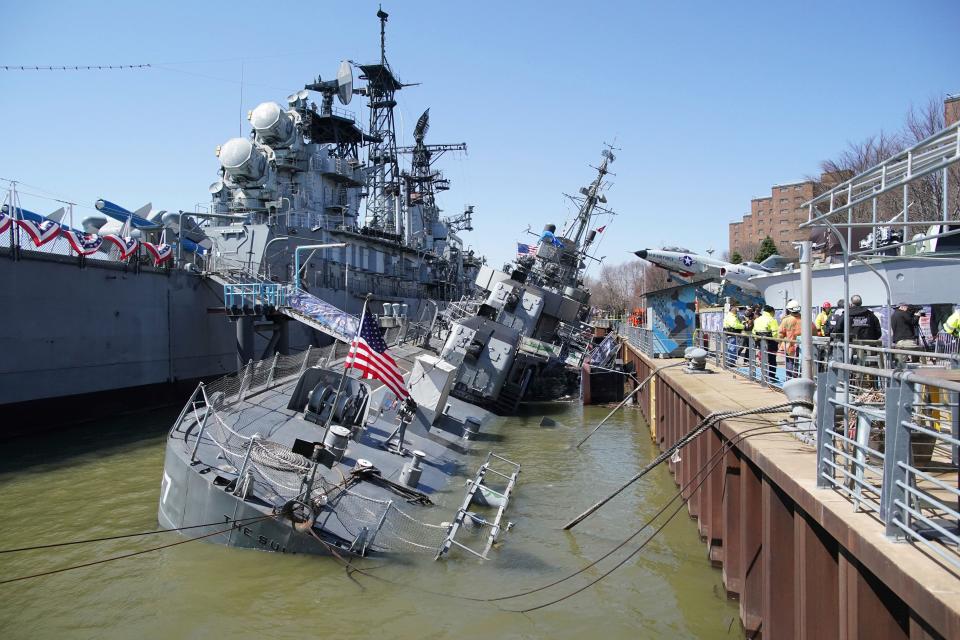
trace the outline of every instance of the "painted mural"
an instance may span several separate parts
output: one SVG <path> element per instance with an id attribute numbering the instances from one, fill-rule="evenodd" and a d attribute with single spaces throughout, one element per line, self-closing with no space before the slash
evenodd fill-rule
<path id="1" fill-rule="evenodd" d="M 653 338 L 653 355 L 663 357 L 681 356 L 685 348 L 691 345 L 693 332 L 696 327 L 696 299 L 698 286 L 690 285 L 682 286 L 666 289 L 648 294 L 649 316 L 650 327 Z"/>

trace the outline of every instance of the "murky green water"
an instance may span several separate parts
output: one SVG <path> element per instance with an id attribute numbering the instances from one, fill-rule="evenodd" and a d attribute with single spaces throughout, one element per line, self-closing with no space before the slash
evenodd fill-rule
<path id="1" fill-rule="evenodd" d="M 655 453 L 638 412 L 622 412 L 578 451 L 571 447 L 608 409 L 556 404 L 549 408 L 558 427 L 539 428 L 541 414 L 509 419 L 499 429 L 508 436 L 496 450 L 525 464 L 509 516 L 517 524 L 490 562 L 482 564 L 459 555 L 438 563 L 419 557 L 402 560 L 370 559 L 360 562 L 393 584 L 355 575 L 350 579 L 336 560 L 231 549 L 196 541 L 154 553 L 0 587 L 0 634 L 4 638 L 301 638 L 308 637 L 367 638 L 741 638 L 736 605 L 725 598 L 719 572 L 710 567 L 692 522 L 682 513 L 645 550 L 605 580 L 563 603 L 524 615 L 507 611 L 546 602 L 577 589 L 623 556 L 624 551 L 578 578 L 525 598 L 490 604 L 429 594 L 422 590 L 477 597 L 504 595 L 551 582 L 580 567 L 619 542 L 674 494 L 675 488 L 665 469 L 650 475 L 570 534 L 559 530 L 564 522 L 630 475 Z M 0 472 L 0 548 L 155 529 L 165 430 L 177 412 L 167 411 L 113 419 L 55 436 L 4 444 Z M 177 541 L 176 533 L 156 536 L 0 556 L 0 580 Z"/>

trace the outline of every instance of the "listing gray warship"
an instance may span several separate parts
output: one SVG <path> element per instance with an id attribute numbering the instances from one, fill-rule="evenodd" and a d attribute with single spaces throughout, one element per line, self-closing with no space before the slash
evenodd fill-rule
<path id="1" fill-rule="evenodd" d="M 596 231 L 589 228 L 600 201 L 612 153 L 606 150 L 595 181 L 583 189 L 578 213 L 562 236 L 549 224 L 540 237 L 536 258 L 520 258 L 510 273 L 482 266 L 476 279 L 477 293 L 420 323 L 399 323 L 385 315 L 371 331 L 368 306 L 360 321 L 328 304 L 322 318 L 307 319 L 336 340 L 330 348 L 248 363 L 242 374 L 197 387 L 169 432 L 158 512 L 160 524 L 220 544 L 284 552 L 328 554 L 339 557 L 372 553 L 428 553 L 439 559 L 455 548 L 485 558 L 511 525 L 503 519 L 520 472 L 520 464 L 489 451 L 475 471 L 468 464 L 484 432 L 498 428 L 494 415 L 513 412 L 533 381 L 553 366 L 578 372 L 587 350 L 589 292 L 583 288 L 582 275 Z M 377 354 L 361 356 L 368 364 L 391 356 L 397 362 L 405 391 L 397 392 L 398 379 L 386 384 L 350 377 L 344 348 L 358 336 L 375 345 L 382 330 L 387 333 Z M 238 305 L 266 307 L 297 294 L 299 280 L 289 285 L 270 283 L 238 294 Z M 466 476 L 465 492 L 450 491 L 456 478 Z"/>
<path id="2" fill-rule="evenodd" d="M 385 43 L 386 12 L 380 12 L 380 60 L 370 64 L 342 63 L 336 75 L 313 81 L 287 98 L 286 106 L 267 101 L 249 111 L 250 137 L 230 139 L 218 148 L 220 178 L 211 186 L 212 202 L 206 210 L 189 213 L 157 210 L 148 205 L 133 212 L 105 199 L 96 201 L 97 213 L 75 223 L 72 203 L 45 217 L 23 209 L 16 183 L 11 185 L 0 215 L 0 289 L 16 317 L 12 330 L 0 335 L 0 408 L 7 416 L 3 436 L 15 428 L 34 429 L 60 422 L 95 418 L 97 414 L 178 397 L 199 379 L 222 375 L 263 354 L 321 345 L 327 338 L 315 328 L 296 323 L 287 331 L 289 315 L 313 313 L 325 300 L 355 314 L 369 291 L 376 305 L 390 304 L 398 316 L 436 313 L 437 305 L 466 296 L 482 262 L 457 234 L 472 229 L 472 205 L 456 216 L 443 216 L 436 196 L 451 184 L 434 164 L 445 152 L 466 150 L 466 144 L 426 144 L 429 110 L 417 121 L 413 146 L 398 146 L 394 126 L 395 93 L 404 88 L 387 61 Z M 285 306 L 286 318 L 267 320 L 262 309 L 233 308 L 224 301 L 237 287 L 292 280 L 298 257 L 303 259 L 300 294 Z M 355 94 L 365 99 L 369 117 L 366 127 L 333 103 L 348 105 Z M 341 245 L 296 253 L 297 246 Z M 237 332 L 224 319 L 225 306 L 235 320 Z M 364 84 L 354 88 L 354 67 Z M 410 156 L 409 169 L 400 169 L 403 156 Z M 237 358 L 236 341 L 244 347 Z"/>

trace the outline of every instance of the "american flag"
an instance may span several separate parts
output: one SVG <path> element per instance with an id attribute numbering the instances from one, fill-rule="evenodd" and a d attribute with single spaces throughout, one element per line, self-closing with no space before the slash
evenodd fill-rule
<path id="1" fill-rule="evenodd" d="M 536 246 L 519 243 L 517 245 L 517 257 L 530 256 L 536 256 L 538 247 Z"/>
<path id="2" fill-rule="evenodd" d="M 359 333 L 352 342 L 350 351 L 345 361 L 345 369 L 353 367 L 362 373 L 362 378 L 381 380 L 399 399 L 405 399 L 410 395 L 405 386 L 401 372 L 396 362 L 387 352 L 387 345 L 383 338 L 383 333 L 371 315 L 364 314 Z"/>

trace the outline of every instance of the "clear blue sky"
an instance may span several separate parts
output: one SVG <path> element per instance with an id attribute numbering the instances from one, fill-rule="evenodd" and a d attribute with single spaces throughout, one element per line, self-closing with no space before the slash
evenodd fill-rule
<path id="1" fill-rule="evenodd" d="M 726 250 L 727 224 L 748 210 L 750 197 L 768 194 L 770 185 L 800 179 L 852 140 L 899 126 L 908 107 L 960 90 L 956 64 L 960 25 L 959 2 L 798 2 L 792 7 L 766 2 L 389 2 L 388 57 L 402 81 L 424 83 L 400 92 L 401 125 L 407 142 L 417 115 L 431 107 L 430 142 L 468 142 L 468 156 L 444 159 L 453 187 L 441 200 L 448 214 L 475 203 L 475 231 L 464 238 L 498 265 L 510 257 L 527 224 L 562 223 L 571 211 L 561 193 L 572 193 L 591 179 L 603 142 L 616 140 L 619 151 L 609 203 L 621 214 L 612 221 L 599 251 L 612 263 L 628 259 L 627 251 L 665 244 Z M 150 201 L 159 209 L 189 209 L 207 198 L 207 186 L 218 177 L 214 147 L 239 133 L 243 114 L 261 101 L 282 99 L 317 74 L 332 77 L 340 60 L 371 61 L 377 57 L 376 2 L 343 1 L 302 3 L 228 2 L 101 3 L 21 2 L 4 6 L 0 64 L 161 64 L 146 71 L 0 72 L 2 131 L 0 135 L 0 177 L 19 179 L 88 206 L 101 196 L 134 208 Z M 57 206 L 24 195 L 23 206 L 47 213 Z"/>

